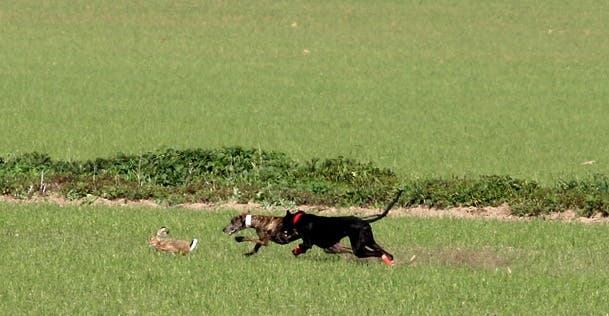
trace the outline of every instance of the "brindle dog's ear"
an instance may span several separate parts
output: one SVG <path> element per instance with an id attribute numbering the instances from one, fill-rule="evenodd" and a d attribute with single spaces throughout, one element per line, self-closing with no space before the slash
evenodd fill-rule
<path id="1" fill-rule="evenodd" d="M 286 210 L 286 216 L 292 215 L 291 214 L 289 210 Z"/>

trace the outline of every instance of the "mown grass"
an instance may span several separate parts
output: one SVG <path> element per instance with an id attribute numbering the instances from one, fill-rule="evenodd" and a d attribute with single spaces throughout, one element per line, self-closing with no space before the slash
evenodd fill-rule
<path id="1" fill-rule="evenodd" d="M 42 204 L 1 204 L 0 269 L 4 279 L 0 287 L 0 306 L 6 314 L 161 314 L 169 311 L 182 314 L 250 314 L 271 313 L 296 315 L 339 314 L 601 314 L 609 308 L 605 254 L 609 250 L 606 243 L 599 242 L 606 233 L 607 225 L 589 225 L 538 221 L 514 222 L 451 219 L 389 218 L 374 224 L 375 237 L 385 248 L 394 253 L 401 263 L 391 268 L 375 260 L 363 261 L 346 256 L 326 255 L 318 248 L 298 258 L 292 258 L 289 246 L 270 245 L 251 258 L 241 256 L 253 245 L 236 243 L 220 230 L 236 212 L 229 210 L 206 212 L 174 208 L 144 208 L 93 206 L 62 206 Z M 175 238 L 201 238 L 200 249 L 185 257 L 157 253 L 147 247 L 146 240 L 161 225 L 169 226 Z M 412 255 L 417 255 L 413 264 L 404 264 Z"/>
<path id="2" fill-rule="evenodd" d="M 0 135 L 0 155 L 37 151 L 65 160 L 95 159 L 122 152 L 138 154 L 162 146 L 177 148 L 239 146 L 280 151 L 303 160 L 340 156 L 376 163 L 408 177 L 437 177 L 499 174 L 548 182 L 563 176 L 570 178 L 609 171 L 605 102 L 609 98 L 606 80 L 607 23 L 605 2 L 587 1 L 572 3 L 540 2 L 470 1 L 398 2 L 352 1 L 329 3 L 325 1 L 245 1 L 199 2 L 129 1 L 46 2 L 27 0 L 1 3 L 0 39 L 4 44 L 0 52 Z"/>

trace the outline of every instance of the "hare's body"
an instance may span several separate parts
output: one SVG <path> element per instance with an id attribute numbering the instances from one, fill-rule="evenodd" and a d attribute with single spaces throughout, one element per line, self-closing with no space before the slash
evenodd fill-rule
<path id="1" fill-rule="evenodd" d="M 186 241 L 182 240 L 175 240 L 168 236 L 169 232 L 167 228 L 161 227 L 154 236 L 151 237 L 148 241 L 149 245 L 154 248 L 158 251 L 174 253 L 178 253 L 183 255 L 187 254 L 195 249 L 198 243 L 198 239 L 193 239 L 190 243 Z"/>

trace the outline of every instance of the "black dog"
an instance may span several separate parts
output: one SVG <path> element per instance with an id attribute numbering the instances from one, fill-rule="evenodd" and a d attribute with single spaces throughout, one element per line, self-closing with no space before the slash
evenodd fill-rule
<path id="1" fill-rule="evenodd" d="M 294 230 L 302 237 L 302 243 L 293 249 L 292 253 L 296 256 L 304 253 L 314 245 L 324 248 L 330 247 L 336 244 L 344 237 L 349 237 L 353 252 L 358 258 L 373 257 L 381 257 L 384 262 L 389 265 L 393 265 L 393 255 L 384 250 L 375 242 L 370 224 L 386 216 L 390 210 L 399 199 L 404 190 L 400 190 L 395 197 L 386 208 L 383 213 L 365 218 L 361 218 L 353 216 L 328 217 L 318 216 L 300 211 L 293 213 L 286 211 L 286 215 L 283 219 L 283 228 L 285 233 Z"/>

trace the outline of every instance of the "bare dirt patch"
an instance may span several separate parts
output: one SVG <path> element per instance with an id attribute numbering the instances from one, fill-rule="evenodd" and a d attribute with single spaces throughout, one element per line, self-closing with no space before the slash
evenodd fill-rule
<path id="1" fill-rule="evenodd" d="M 609 222 L 609 217 L 604 217 L 599 213 L 592 217 L 583 217 L 578 215 L 572 210 L 551 213 L 538 216 L 517 216 L 512 214 L 508 204 L 495 207 L 456 207 L 444 209 L 438 209 L 421 206 L 406 208 L 395 208 L 389 213 L 390 217 L 410 216 L 415 217 L 442 217 L 476 219 L 486 219 L 512 221 L 522 221 L 538 219 L 544 220 L 566 222 L 595 223 L 604 223 Z M 45 196 L 36 196 L 26 199 L 20 199 L 8 196 L 0 196 L 0 202 L 11 203 L 49 203 L 59 205 L 103 205 L 121 207 L 168 207 L 149 200 L 141 200 L 135 201 L 123 199 L 112 200 L 96 197 L 90 197 L 74 200 L 69 200 L 63 197 L 51 195 Z M 262 213 L 272 213 L 277 214 L 285 211 L 287 207 L 268 207 L 255 203 L 244 204 L 229 201 L 220 203 L 198 203 L 180 204 L 175 207 L 204 211 L 212 211 L 230 209 L 242 212 L 248 211 Z M 346 215 L 365 216 L 381 213 L 382 209 L 356 207 L 342 208 L 308 205 L 299 205 L 291 208 L 330 216 L 339 215 Z"/>
<path id="2" fill-rule="evenodd" d="M 414 256 L 416 259 L 411 263 L 412 265 L 423 264 L 435 264 L 455 266 L 489 270 L 505 269 L 509 272 L 511 271 L 510 266 L 511 260 L 505 256 L 501 255 L 489 248 L 479 249 L 474 250 L 470 249 L 456 248 L 438 249 L 434 250 L 421 248 L 414 251 Z"/>

